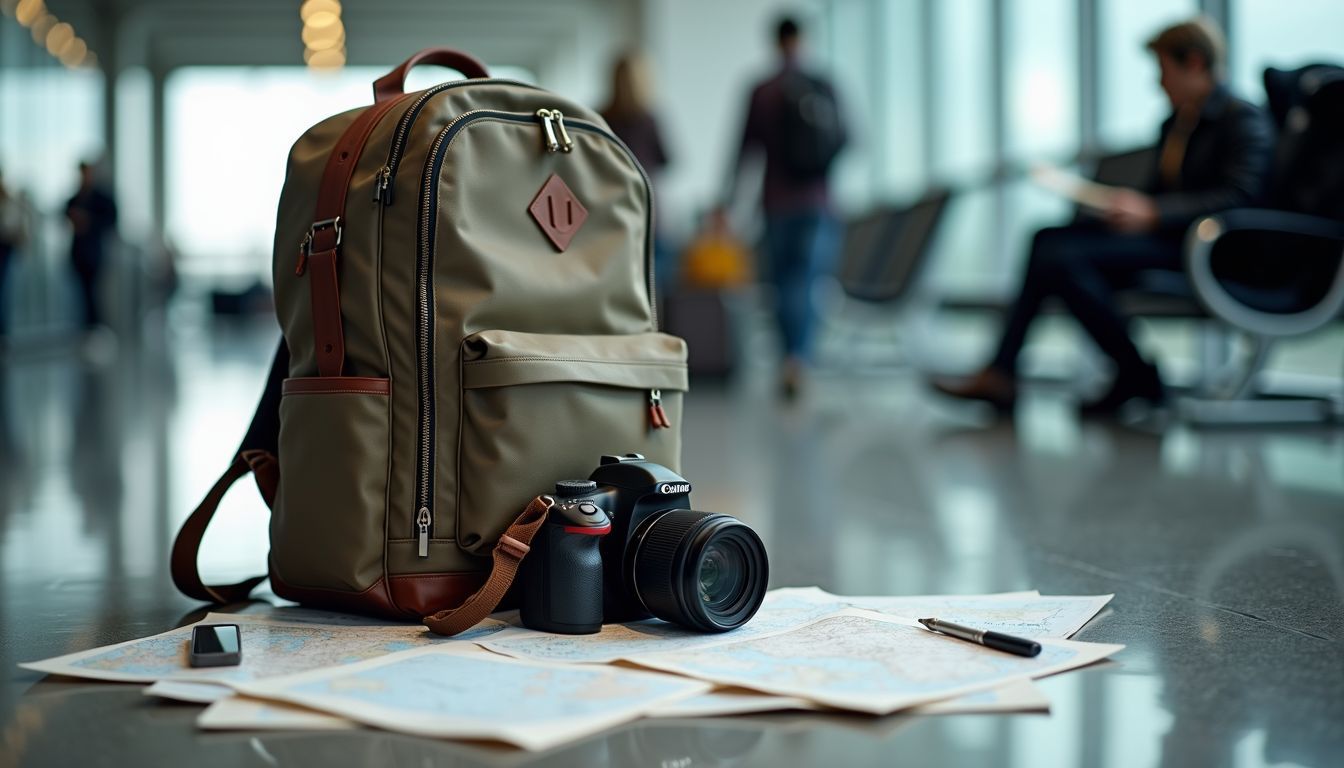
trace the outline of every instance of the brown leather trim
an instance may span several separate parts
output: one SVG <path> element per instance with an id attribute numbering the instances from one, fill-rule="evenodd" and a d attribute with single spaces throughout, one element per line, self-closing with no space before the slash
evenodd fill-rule
<path id="1" fill-rule="evenodd" d="M 418 619 L 420 615 L 399 609 L 391 600 L 385 580 L 381 578 L 362 592 L 352 592 L 330 589 L 292 586 L 283 581 L 272 566 L 269 573 L 272 591 L 281 598 L 298 602 L 310 607 L 319 607 L 341 611 L 401 620 Z"/>
<path id="2" fill-rule="evenodd" d="M 406 103 L 409 97 L 378 102 L 364 110 L 343 133 L 328 156 L 318 194 L 310 237 L 303 247 L 308 249 L 309 272 L 314 335 L 319 373 L 324 376 L 339 376 L 343 367 L 344 353 L 343 330 L 341 324 L 339 289 L 337 278 L 337 257 L 347 195 L 356 165 L 371 134 L 382 117 L 398 106 Z"/>
<path id="3" fill-rule="evenodd" d="M 248 451 L 237 456 L 198 506 L 183 523 L 174 541 L 170 556 L 170 574 L 175 585 L 185 596 L 208 602 L 223 604 L 245 600 L 255 586 L 264 580 L 265 576 L 256 576 L 234 584 L 216 585 L 205 585 L 198 570 L 198 555 L 200 546 L 207 528 L 225 494 L 236 481 L 267 460 L 274 464 L 274 457 L 262 451 Z M 266 477 L 258 476 L 257 481 L 265 497 L 270 479 L 269 469 Z M 273 499 L 273 494 L 265 499 L 269 505 Z"/>
<path id="4" fill-rule="evenodd" d="M 339 297 L 339 283 L 337 269 L 337 251 L 333 249 L 310 254 L 308 261 L 308 274 L 310 283 L 312 323 L 316 347 L 315 356 L 319 374 L 328 377 L 339 377 L 343 370 L 344 352 L 343 328 Z"/>
<path id="5" fill-rule="evenodd" d="M 479 589 L 462 600 L 448 604 L 436 612 L 425 616 L 424 623 L 434 633 L 450 636 L 455 635 L 473 626 L 498 609 L 510 592 L 516 592 L 518 570 L 536 532 L 544 523 L 555 500 L 547 495 L 534 498 L 509 527 L 492 552 L 492 568 Z"/>
<path id="6" fill-rule="evenodd" d="M 400 96 L 404 91 L 404 83 L 409 70 L 418 64 L 434 64 L 455 69 L 468 78 L 485 78 L 489 76 L 485 66 L 477 59 L 463 52 L 446 48 L 430 48 L 419 51 L 386 75 L 374 81 L 373 86 L 375 101 L 380 102 Z"/>
<path id="7" fill-rule="evenodd" d="M 390 395 L 390 380 L 385 378 L 365 377 L 297 377 L 285 379 L 282 385 L 282 395 L 301 394 L 327 394 L 334 393 Z"/>
<path id="8" fill-rule="evenodd" d="M 405 612 L 420 617 L 442 610 L 459 606 L 485 583 L 488 574 L 484 572 L 458 572 L 454 573 L 396 575 L 388 577 L 393 602 Z"/>

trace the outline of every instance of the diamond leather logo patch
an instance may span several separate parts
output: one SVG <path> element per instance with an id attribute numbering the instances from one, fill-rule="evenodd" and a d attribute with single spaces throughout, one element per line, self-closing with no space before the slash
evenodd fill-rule
<path id="1" fill-rule="evenodd" d="M 553 173 L 529 206 L 529 211 L 544 233 L 556 248 L 562 252 L 566 250 L 572 239 L 587 218 L 587 211 L 560 177 Z"/>

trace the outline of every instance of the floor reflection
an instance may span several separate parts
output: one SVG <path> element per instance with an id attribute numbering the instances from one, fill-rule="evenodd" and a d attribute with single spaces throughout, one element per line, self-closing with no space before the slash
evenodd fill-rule
<path id="1" fill-rule="evenodd" d="M 740 516 L 759 529 L 771 554 L 773 586 L 814 585 L 847 594 L 1011 591 L 1117 595 L 1109 611 L 1083 631 L 1079 639 L 1128 644 L 1118 663 L 1041 682 L 1054 704 L 1052 715 L 942 718 L 782 716 L 639 723 L 539 756 L 490 746 L 431 741 L 366 730 L 336 734 L 203 734 L 192 727 L 197 708 L 145 701 L 136 687 L 43 680 L 13 664 L 159 632 L 195 617 L 199 607 L 175 594 L 167 576 L 167 551 L 177 525 L 227 460 L 248 422 L 275 333 L 263 325 L 181 333 L 170 343 L 123 349 L 116 365 L 89 366 L 66 354 L 6 362 L 0 384 L 0 663 L 11 673 L 0 697 L 0 765 L 73 765 L 92 746 L 117 765 L 162 762 L 191 751 L 201 766 L 347 762 L 400 765 L 887 765 L 900 762 L 985 765 L 1331 765 L 1344 747 L 1344 440 L 1341 430 L 1199 432 L 1178 426 L 1129 428 L 1077 421 L 1065 400 L 1046 391 L 1031 395 L 1015 425 L 931 400 L 908 375 L 826 376 L 799 408 L 779 407 L 764 375 L 693 389 L 686 416 L 684 474 L 695 486 L 695 506 Z M 206 546 L 215 572 L 250 571 L 265 557 L 265 508 L 241 490 L 232 496 Z"/>

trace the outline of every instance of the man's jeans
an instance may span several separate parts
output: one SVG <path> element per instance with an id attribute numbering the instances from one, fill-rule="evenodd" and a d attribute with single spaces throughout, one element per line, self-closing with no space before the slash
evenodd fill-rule
<path id="1" fill-rule="evenodd" d="M 824 210 L 804 210 L 766 214 L 764 246 L 764 265 L 770 280 L 776 287 L 776 315 L 786 357 L 805 360 L 809 357 L 818 312 L 812 295 L 816 279 L 832 270 L 839 237 L 839 226 L 829 212 Z"/>

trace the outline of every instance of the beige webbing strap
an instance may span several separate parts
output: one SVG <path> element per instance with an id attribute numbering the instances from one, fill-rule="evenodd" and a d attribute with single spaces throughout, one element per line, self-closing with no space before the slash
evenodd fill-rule
<path id="1" fill-rule="evenodd" d="M 443 610 L 424 618 L 423 623 L 434 633 L 447 636 L 455 635 L 474 626 L 494 611 L 515 580 L 520 563 L 530 549 L 530 542 L 545 520 L 554 500 L 547 496 L 539 496 L 531 502 L 500 538 L 493 551 L 493 565 L 489 577 L 483 586 L 456 608 Z"/>

